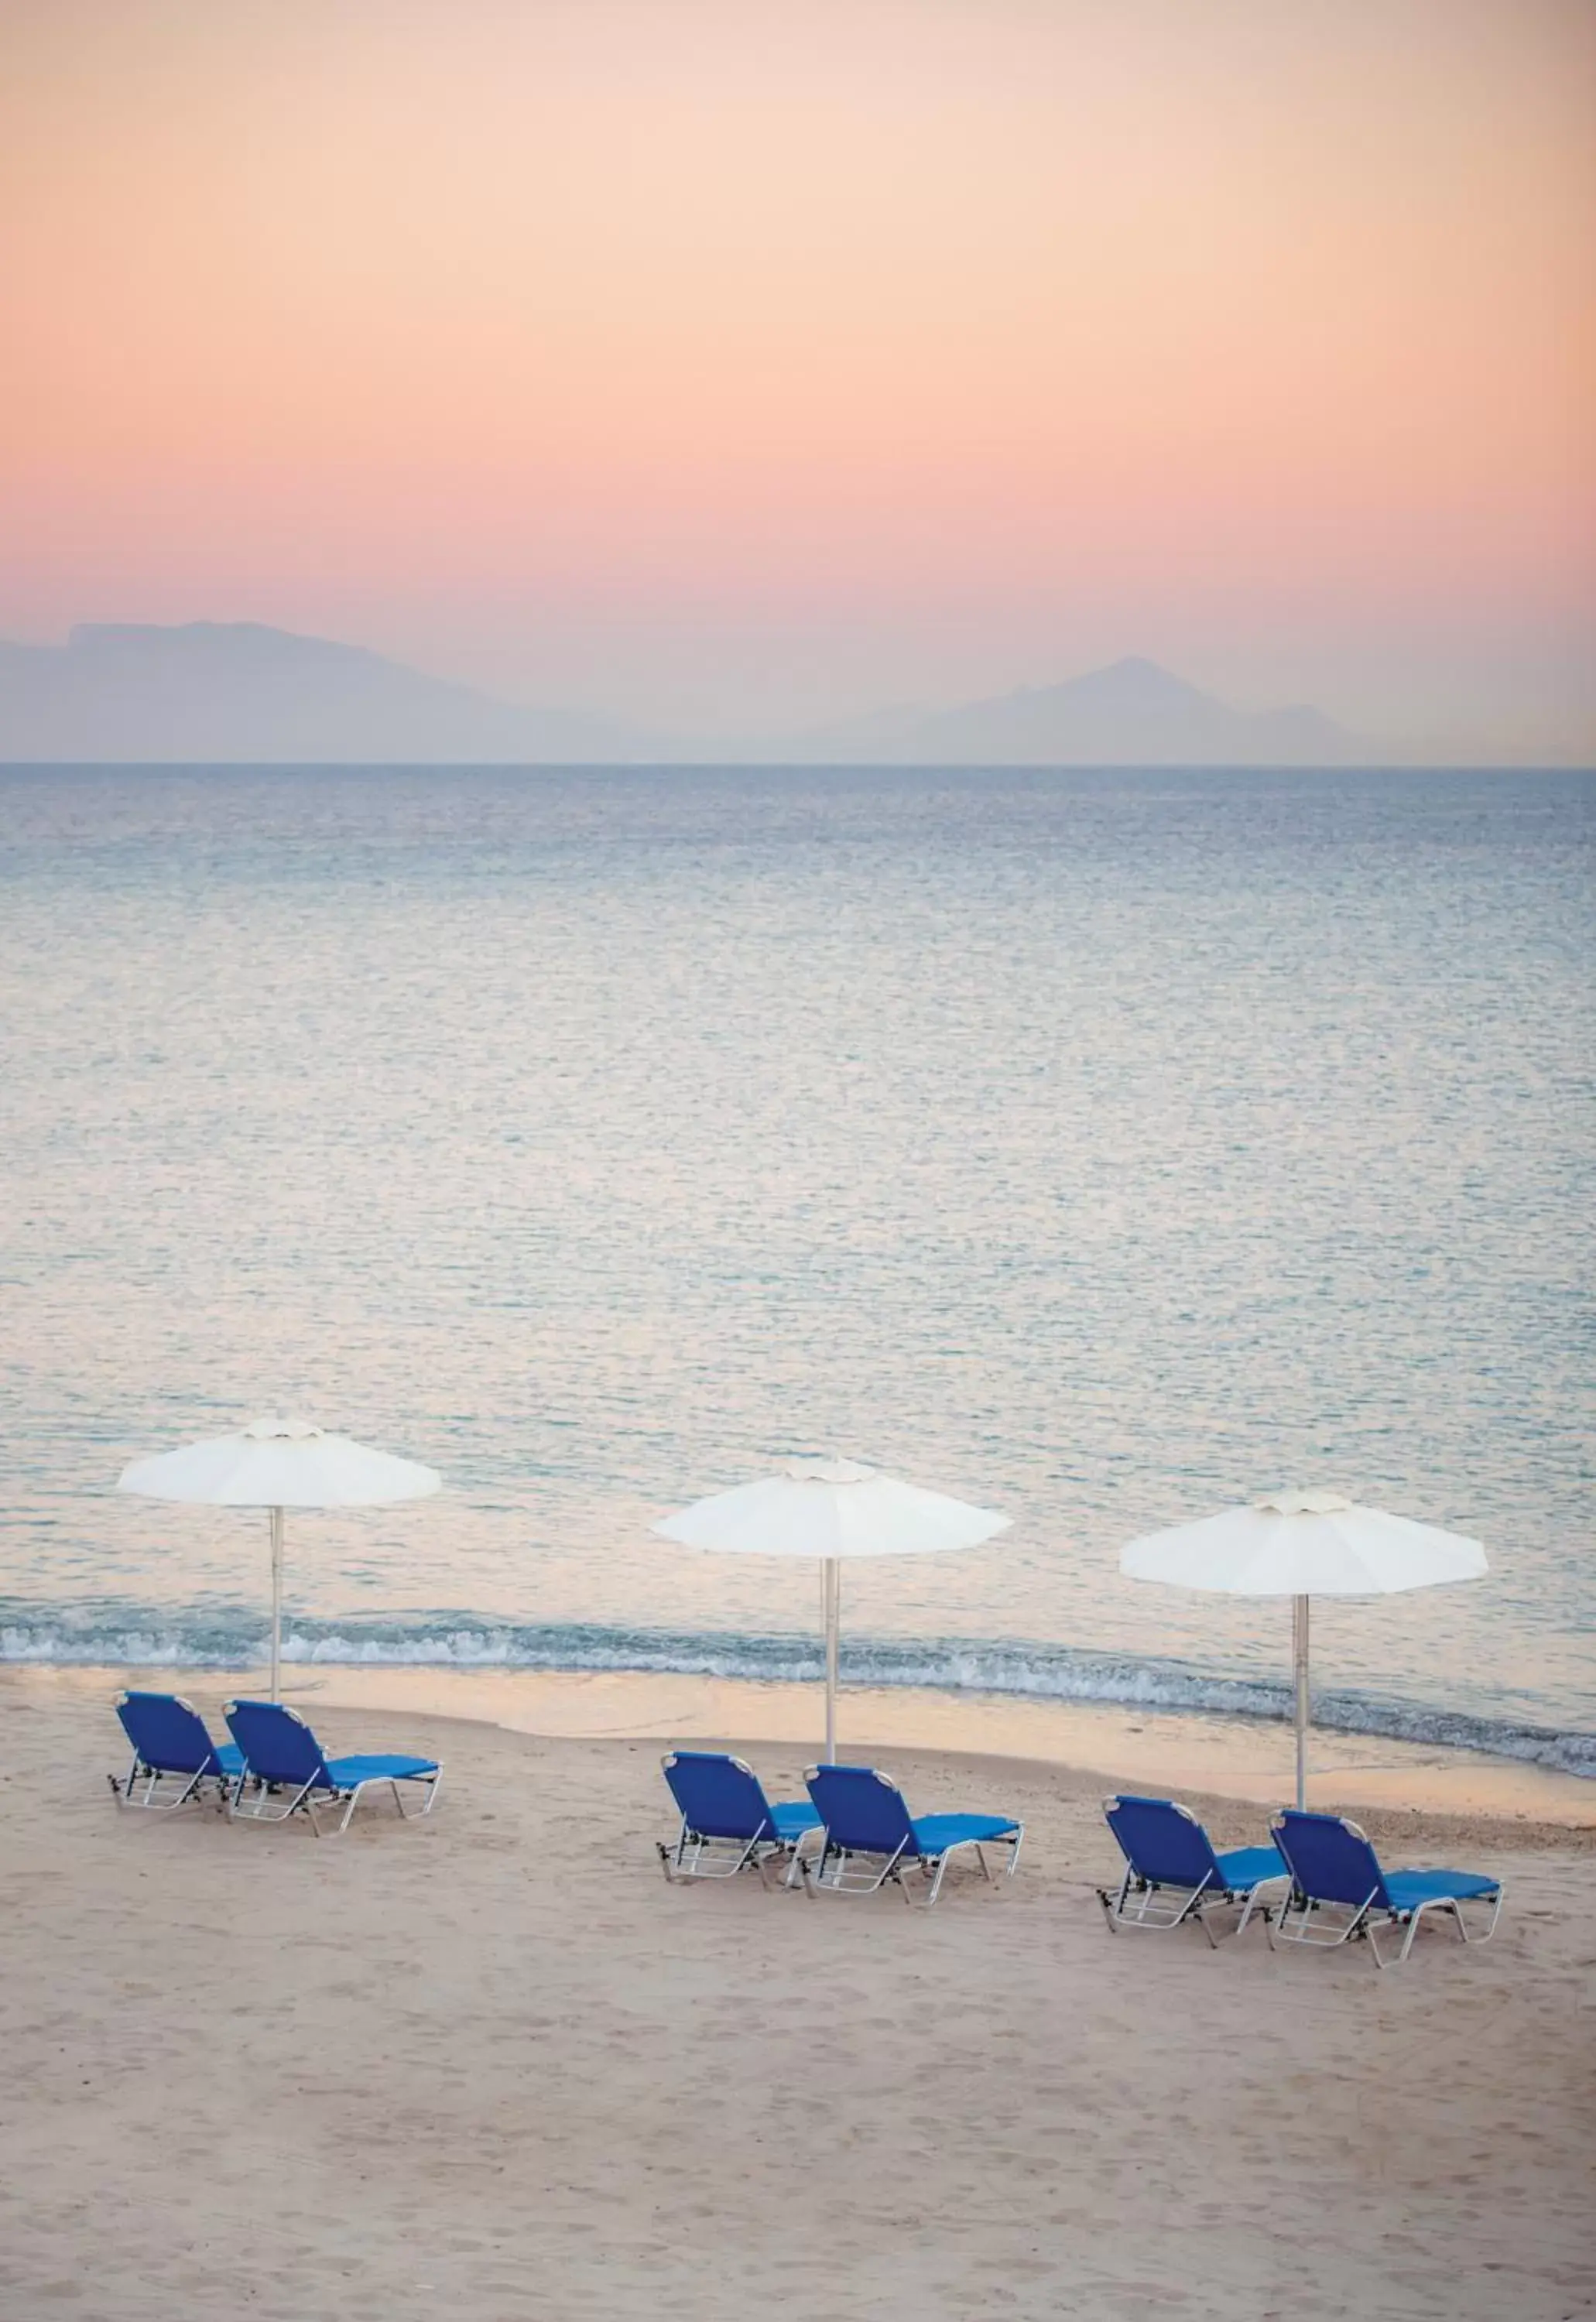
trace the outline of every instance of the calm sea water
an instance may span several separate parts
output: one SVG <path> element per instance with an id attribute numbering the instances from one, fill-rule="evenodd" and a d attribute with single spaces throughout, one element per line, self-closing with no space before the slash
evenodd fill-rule
<path id="1" fill-rule="evenodd" d="M 1589 1443 L 1593 782 L 1582 776 L 692 772 L 558 773 L 449 770 L 0 772 L 0 1013 L 5 1022 L 0 1628 L 12 1658 L 242 1661 L 260 1650 L 268 1579 L 261 1518 L 133 1502 L 111 1491 L 122 1460 L 285 1406 L 442 1467 L 449 1495 L 409 1510 L 290 1520 L 291 1651 L 299 1656 L 807 1672 L 816 1668 L 816 1583 L 803 1568 L 678 1552 L 646 1537 L 650 1515 L 801 1451 L 835 1449 L 1009 1512 L 1013 1532 L 971 1556 L 848 1569 L 844 1671 L 859 1678 L 1281 1712 L 1289 1608 L 1151 1590 L 1117 1577 L 1117 1547 L 1136 1532 L 1290 1482 L 1327 1486 L 1483 1537 L 1493 1569 L 1481 1584 L 1316 1612 L 1320 1715 L 1373 1731 L 1460 1738 L 1596 1771 Z"/>

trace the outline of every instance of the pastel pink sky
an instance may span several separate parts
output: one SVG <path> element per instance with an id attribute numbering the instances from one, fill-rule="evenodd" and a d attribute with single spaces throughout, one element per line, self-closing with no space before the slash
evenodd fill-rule
<path id="1" fill-rule="evenodd" d="M 252 618 L 362 643 L 509 694 L 718 732 L 1048 681 L 1121 653 L 1145 653 L 1245 704 L 1307 698 L 1368 732 L 1455 736 L 1482 749 L 1596 754 L 1596 7 L 1572 0 L 1 0 L 0 635 L 48 641 L 78 620 Z"/>

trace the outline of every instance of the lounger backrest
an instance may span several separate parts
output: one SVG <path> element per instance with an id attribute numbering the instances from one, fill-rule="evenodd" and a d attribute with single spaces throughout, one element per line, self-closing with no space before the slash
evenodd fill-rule
<path id="1" fill-rule="evenodd" d="M 192 1774 L 218 1772 L 210 1735 L 203 1720 L 193 1705 L 180 1696 L 141 1691 L 124 1691 L 116 1696 L 115 1708 L 132 1745 L 142 1764 L 158 1770 Z"/>
<path id="2" fill-rule="evenodd" d="M 1223 1888 L 1223 1877 L 1206 1831 L 1189 1809 L 1172 1800 L 1123 1795 L 1105 1801 L 1105 1816 L 1133 1871 L 1148 1882 L 1179 1888 Z"/>
<path id="3" fill-rule="evenodd" d="M 907 1807 L 898 1788 L 885 1776 L 872 1768 L 828 1764 L 807 1769 L 806 1785 L 832 1843 L 850 1850 L 916 1859 L 919 1852 Z"/>
<path id="4" fill-rule="evenodd" d="M 1274 1817 L 1272 1825 L 1279 1850 L 1300 1892 L 1316 1901 L 1360 1906 L 1371 1901 L 1388 1908 L 1390 1900 L 1376 1854 L 1365 1833 L 1355 1824 L 1338 1816 L 1287 1809 Z"/>
<path id="5" fill-rule="evenodd" d="M 243 1700 L 226 1705 L 226 1722 L 251 1774 L 260 1779 L 297 1788 L 313 1782 L 317 1788 L 333 1788 L 322 1750 L 306 1722 L 293 1710 L 278 1704 Z"/>
<path id="6" fill-rule="evenodd" d="M 680 1751 L 668 1753 L 661 1762 L 668 1784 L 689 1830 L 706 1837 L 746 1841 L 761 1836 L 774 1836 L 774 1823 L 761 1784 L 746 1762 L 727 1754 Z"/>

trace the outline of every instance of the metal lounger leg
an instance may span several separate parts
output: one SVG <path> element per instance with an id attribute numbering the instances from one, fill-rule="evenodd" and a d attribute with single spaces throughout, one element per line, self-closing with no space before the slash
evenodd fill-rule
<path id="1" fill-rule="evenodd" d="M 343 1815 L 338 1825 L 338 1833 L 347 1831 L 360 1796 L 365 1787 L 373 1786 L 368 1781 L 357 1782 L 349 1792 Z M 314 1824 L 314 1805 L 312 1813 Z"/>
<path id="2" fill-rule="evenodd" d="M 1391 1962 L 1381 1954 L 1373 1918 L 1366 1913 L 1367 1924 L 1363 1929 L 1371 1952 L 1378 1970 L 1384 1970 Z M 1409 1924 L 1395 1963 L 1401 1963 L 1406 1959 L 1417 1929 L 1417 1912 Z M 1387 1914 L 1387 1924 L 1400 1925 L 1401 1922 L 1394 1914 Z"/>
<path id="3" fill-rule="evenodd" d="M 807 1861 L 804 1854 L 805 1843 L 812 1837 L 818 1837 L 824 1842 L 824 1830 L 807 1830 L 800 1834 L 792 1846 L 789 1866 L 783 1883 L 789 1890 L 796 1884 L 807 1884 Z"/>
<path id="4" fill-rule="evenodd" d="M 163 1812 L 172 1811 L 188 1802 L 201 1789 L 205 1777 L 203 1769 L 192 1773 L 176 1797 L 158 1802 L 155 1795 L 162 1769 L 146 1766 L 135 1756 L 125 1787 L 125 1803 L 143 1809 Z M 134 1796 L 135 1786 L 141 1771 L 144 1776 L 144 1794 L 141 1798 Z M 123 1792 L 117 1791 L 119 1805 L 123 1802 Z M 114 1790 L 117 1787 L 113 1779 Z"/>
<path id="5" fill-rule="evenodd" d="M 818 1860 L 812 1871 L 809 1864 L 805 1860 L 801 1873 L 807 1896 L 812 1898 L 823 1876 L 831 1850 L 829 1833 L 823 1830 L 821 1848 Z M 798 1857 L 793 1867 L 798 1869 Z"/>
<path id="6" fill-rule="evenodd" d="M 1490 1940 L 1495 1932 L 1504 1898 L 1504 1888 L 1499 1884 L 1495 1894 L 1490 1923 L 1483 1933 L 1472 1936 L 1465 1935 L 1465 1940 L 1472 1942 L 1482 1942 Z"/>
<path id="7" fill-rule="evenodd" d="M 1448 1910 L 1452 1914 L 1463 1943 L 1487 1941 L 1494 1932 L 1501 1906 L 1501 1891 L 1499 1886 L 1489 1924 L 1482 1934 L 1471 1937 L 1464 1921 L 1459 1898 L 1448 1897 L 1429 1897 L 1416 1906 L 1411 1914 L 1396 1963 L 1404 1963 L 1409 1955 L 1424 1913 L 1429 1910 Z M 1377 1962 L 1382 1966 L 1387 1962 L 1379 1960 L 1376 1951 Z M 1371 1943 L 1373 1948 L 1373 1933 L 1371 1929 Z"/>
<path id="8" fill-rule="evenodd" d="M 1098 1890 L 1111 1926 L 1167 1931 L 1179 1927 L 1194 1915 L 1201 1920 L 1211 1946 L 1213 1938 L 1203 1915 L 1205 1892 L 1213 1875 L 1209 1872 L 1193 1890 L 1171 1889 L 1186 1896 L 1177 1910 L 1157 1900 L 1163 1889 L 1154 1881 L 1138 1881 L 1135 1908 L 1131 1907 L 1131 1888 L 1137 1878 L 1133 1866 L 1128 1866 L 1118 1894 L 1110 1906 L 1105 1890 Z"/>
<path id="9" fill-rule="evenodd" d="M 442 1774 L 442 1769 L 430 1775 L 415 1775 L 397 1778 L 388 1778 L 397 1812 L 401 1819 L 419 1819 L 431 1812 Z M 404 1805 L 402 1785 L 417 1783 L 423 1785 L 426 1791 L 426 1803 L 413 1815 Z"/>
<path id="10" fill-rule="evenodd" d="M 1268 1906 L 1259 1906 L 1258 1899 L 1265 1888 L 1282 1883 L 1287 1874 L 1275 1874 L 1272 1877 L 1257 1881 L 1247 1892 L 1245 1906 L 1236 1932 L 1238 1936 L 1244 1932 L 1255 1908 L 1262 1907 L 1266 1927 L 1268 1923 Z"/>
<path id="11" fill-rule="evenodd" d="M 819 1867 L 811 1884 L 811 1890 L 856 1897 L 874 1895 L 889 1878 L 898 1883 L 907 1903 L 913 1901 L 902 1881 L 900 1865 L 907 1840 L 903 1841 L 885 1860 L 878 1875 L 867 1883 L 851 1886 L 843 1883 L 848 1876 L 848 1864 L 853 1851 L 830 1841 L 828 1833 Z M 825 1882 L 825 1873 L 827 1862 L 834 1853 L 837 1860 L 837 1869 L 829 1884 Z"/>
<path id="12" fill-rule="evenodd" d="M 287 1821 L 303 1805 L 306 1811 L 316 1836 L 321 1836 L 320 1826 L 316 1820 L 315 1793 L 317 1777 L 313 1776 L 302 1787 L 279 1816 L 266 1818 Z"/>
<path id="13" fill-rule="evenodd" d="M 260 1778 L 252 1776 L 247 1767 L 237 1778 L 229 1806 L 230 1819 L 240 1819 L 271 1824 L 286 1822 L 304 1805 L 311 1815 L 313 1828 L 320 1834 L 314 1811 L 307 1802 L 318 1778 L 314 1775 L 297 1791 L 286 1807 L 275 1813 L 264 1809 L 264 1801 L 269 1794 L 269 1786 Z M 254 1809 L 246 1813 L 240 1810 L 245 1779 L 256 1779 L 259 1793 Z"/>
<path id="14" fill-rule="evenodd" d="M 1108 1890 L 1099 1888 L 1096 1890 L 1111 1933 L 1118 1932 L 1132 1878 L 1132 1869 L 1127 1863 L 1117 1894 L 1110 1900 Z"/>
<path id="15" fill-rule="evenodd" d="M 1290 1924 L 1292 1902 L 1300 1903 L 1295 1920 L 1299 1929 L 1306 1930 L 1310 1922 L 1314 1904 L 1306 1896 L 1299 1897 L 1294 1884 L 1280 1909 L 1278 1922 L 1272 1924 L 1267 1912 L 1264 1918 L 1266 1936 L 1272 1949 L 1279 1948 L 1275 1941 L 1276 1924 L 1281 1942 L 1303 1947 L 1325 1949 L 1338 1948 L 1361 1933 L 1369 1939 L 1378 1965 L 1383 1966 L 1373 1938 L 1371 1914 L 1374 1902 L 1373 1891 L 1358 1907 L 1345 1906 L 1354 1913 L 1346 1924 L 1332 1935 L 1315 1935 L 1303 1932 L 1292 1933 Z"/>
<path id="16" fill-rule="evenodd" d="M 929 1894 L 926 1899 L 926 1908 L 932 1907 L 937 1899 L 941 1890 L 945 1871 L 953 1855 L 961 1846 L 973 1846 L 987 1882 L 991 1884 L 991 1875 L 987 1866 L 980 1842 L 973 1840 L 962 1840 L 947 1848 L 937 1860 Z"/>
<path id="17" fill-rule="evenodd" d="M 1465 1943 L 1488 1942 L 1495 1931 L 1502 1905 L 1503 1890 L 1500 1884 L 1496 1889 L 1489 1922 L 1482 1932 L 1471 1934 L 1460 1902 L 1454 1901 L 1453 1908 L 1460 1935 Z"/>
<path id="18" fill-rule="evenodd" d="M 734 1843 L 707 1838 L 691 1829 L 684 1816 L 674 1847 L 661 1842 L 658 1851 L 668 1883 L 678 1883 L 697 1879 L 720 1879 L 736 1877 L 752 1860 L 760 1872 L 762 1882 L 768 1885 L 760 1850 L 771 1845 L 762 1829 L 744 1843 L 735 1860 L 724 1868 L 713 1869 L 703 1867 L 706 1850 L 712 1845 Z M 431 1797 L 424 1812 L 431 1812 Z"/>

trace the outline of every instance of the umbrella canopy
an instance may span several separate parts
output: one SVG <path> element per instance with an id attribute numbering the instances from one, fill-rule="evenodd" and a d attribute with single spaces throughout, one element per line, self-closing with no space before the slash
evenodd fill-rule
<path id="1" fill-rule="evenodd" d="M 652 1526 L 654 1532 L 674 1542 L 714 1552 L 810 1559 L 822 1565 L 826 1669 L 826 1755 L 834 1763 L 841 1560 L 851 1558 L 949 1552 L 978 1545 L 1008 1527 L 1010 1519 L 844 1461 L 793 1460 L 774 1476 L 707 1498 Z"/>
<path id="2" fill-rule="evenodd" d="M 128 1465 L 119 1477 L 118 1489 L 171 1502 L 269 1509 L 272 1573 L 270 1698 L 277 1700 L 279 1690 L 283 1511 L 290 1507 L 326 1508 L 388 1504 L 427 1496 L 440 1490 L 442 1478 L 434 1470 L 293 1419 L 270 1416 L 258 1419 L 239 1433 L 196 1443 Z"/>
<path id="3" fill-rule="evenodd" d="M 1289 1492 L 1139 1539 L 1123 1550 L 1119 1569 L 1128 1577 L 1195 1589 L 1249 1595 L 1285 1595 L 1292 1597 L 1297 1743 L 1297 1803 L 1305 1805 L 1309 1714 L 1309 1605 L 1313 1595 L 1353 1596 L 1393 1593 L 1481 1577 L 1489 1568 L 1482 1543 L 1325 1492 Z"/>

